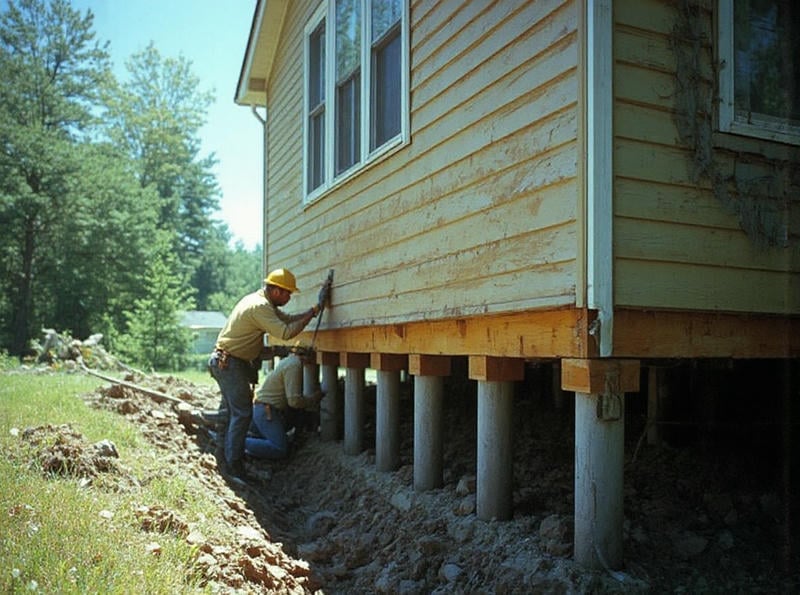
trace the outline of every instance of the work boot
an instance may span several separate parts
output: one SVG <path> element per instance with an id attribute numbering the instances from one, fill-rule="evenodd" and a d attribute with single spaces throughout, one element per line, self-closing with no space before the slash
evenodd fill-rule
<path id="1" fill-rule="evenodd" d="M 243 485 L 248 483 L 248 475 L 243 461 L 240 458 L 239 460 L 233 461 L 226 466 L 226 476 L 232 481 Z"/>

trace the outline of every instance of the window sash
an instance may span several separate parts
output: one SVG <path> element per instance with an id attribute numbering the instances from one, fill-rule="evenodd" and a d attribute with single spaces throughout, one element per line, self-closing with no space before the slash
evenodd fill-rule
<path id="1" fill-rule="evenodd" d="M 305 44 L 306 64 L 305 115 L 305 183 L 304 202 L 310 202 L 406 140 L 408 127 L 408 0 L 327 0 L 321 7 L 306 29 Z M 336 33 L 325 36 L 322 68 L 315 69 L 314 57 L 321 54 L 313 48 L 313 35 L 320 27 Z M 317 71 L 324 73 L 322 83 L 325 88 L 318 93 L 324 100 L 316 103 L 311 81 L 321 81 Z M 330 97 L 333 101 L 325 102 L 324 97 Z"/>
<path id="2" fill-rule="evenodd" d="M 306 122 L 305 143 L 306 195 L 324 184 L 326 171 L 325 162 L 325 136 L 326 120 L 325 116 L 326 100 L 325 76 L 326 68 L 325 20 L 316 23 L 308 37 L 306 62 L 308 66 L 306 80 Z"/>
<path id="3" fill-rule="evenodd" d="M 736 12 L 750 9 L 750 0 L 718 0 L 718 58 L 721 65 L 719 77 L 720 102 L 719 109 L 719 127 L 721 131 L 800 145 L 800 89 L 796 83 L 787 86 L 785 81 L 795 81 L 796 77 L 790 73 L 800 71 L 797 61 L 800 57 L 800 52 L 783 50 L 781 59 L 762 59 L 768 56 L 769 44 L 770 33 L 779 36 L 781 32 L 769 29 L 776 23 L 775 14 L 771 15 L 772 25 L 764 18 L 759 19 Z M 787 95 L 782 114 L 760 98 L 767 97 L 772 99 L 781 94 Z M 753 36 L 748 45 L 743 27 L 761 27 L 759 35 Z M 791 26 L 784 30 L 789 39 L 783 41 L 793 42 L 796 48 L 798 42 L 796 38 L 792 39 Z M 774 89 L 771 93 L 761 92 L 770 88 Z M 783 73 L 774 72 L 783 69 Z M 794 19 L 799 17 L 795 12 Z"/>

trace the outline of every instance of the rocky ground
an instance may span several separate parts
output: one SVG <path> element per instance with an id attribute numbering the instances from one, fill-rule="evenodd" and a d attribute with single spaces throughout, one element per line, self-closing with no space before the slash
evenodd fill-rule
<path id="1" fill-rule="evenodd" d="M 475 395 L 448 393 L 445 400 L 445 486 L 427 493 L 415 493 L 412 486 L 411 397 L 406 394 L 401 469 L 392 473 L 377 473 L 370 448 L 358 456 L 344 456 L 341 442 L 321 442 L 314 432 L 299 430 L 291 460 L 279 463 L 249 462 L 249 472 L 258 479 L 245 487 L 228 483 L 217 473 L 210 436 L 196 411 L 217 406 L 217 391 L 170 378 L 131 375 L 126 381 L 151 390 L 152 394 L 112 383 L 85 398 L 93 406 L 114 410 L 140 426 L 143 433 L 166 454 L 164 464 L 168 472 L 192 474 L 219 498 L 219 520 L 227 529 L 228 540 L 211 542 L 184 526 L 185 538 L 197 542 L 202 579 L 216 592 L 365 593 L 784 593 L 800 591 L 800 558 L 785 556 L 785 513 L 777 484 L 758 475 L 758 461 L 691 447 L 649 447 L 640 442 L 641 428 L 629 428 L 625 475 L 625 568 L 615 572 L 589 572 L 572 562 L 573 454 L 572 411 L 521 397 L 515 404 L 514 520 L 486 523 L 475 518 Z M 54 432 L 63 435 L 57 450 L 38 453 L 49 471 L 105 476 L 121 485 L 136 481 L 114 464 L 114 445 L 88 445 L 72 426 L 45 427 L 24 430 L 23 438 L 34 443 L 53 444 L 40 435 Z M 140 510 L 144 527 L 181 526 L 181 512 L 156 508 Z M 367 443 L 375 442 L 369 426 Z"/>

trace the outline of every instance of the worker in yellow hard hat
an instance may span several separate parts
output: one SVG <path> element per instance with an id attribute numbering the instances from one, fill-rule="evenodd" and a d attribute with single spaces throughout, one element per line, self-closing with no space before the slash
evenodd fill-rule
<path id="1" fill-rule="evenodd" d="M 218 336 L 214 350 L 209 360 L 209 370 L 219 386 L 222 394 L 220 409 L 227 409 L 228 418 L 227 427 L 219 428 L 217 447 L 217 462 L 223 473 L 234 480 L 245 480 L 244 455 L 246 435 L 252 418 L 252 398 L 253 388 L 258 382 L 258 372 L 265 333 L 286 340 L 298 335 L 320 311 L 328 300 L 331 282 L 324 282 L 318 294 L 318 302 L 306 311 L 296 314 L 288 314 L 279 309 L 289 302 L 293 294 L 299 292 L 294 274 L 283 268 L 271 271 L 264 280 L 263 288 L 242 298 L 235 306 Z"/>

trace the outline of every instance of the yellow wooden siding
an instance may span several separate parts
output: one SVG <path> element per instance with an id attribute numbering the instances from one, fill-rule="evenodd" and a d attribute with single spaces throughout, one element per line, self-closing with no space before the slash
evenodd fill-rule
<path id="1" fill-rule="evenodd" d="M 680 7 L 669 0 L 614 0 L 614 70 L 614 296 L 615 306 L 785 314 L 800 312 L 800 260 L 797 243 L 800 227 L 796 216 L 787 223 L 794 239 L 788 247 L 770 248 L 761 247 L 742 230 L 736 214 L 726 209 L 715 197 L 710 180 L 693 181 L 693 149 L 682 145 L 674 117 L 676 110 L 676 58 L 673 34 Z M 780 145 L 738 137 L 731 138 L 717 133 L 710 139 L 717 145 L 751 152 L 745 165 L 738 163 L 737 168 L 750 167 L 752 179 L 771 174 L 770 159 L 786 154 Z M 712 15 L 706 2 L 702 27 L 706 34 L 706 45 L 701 48 L 700 79 L 694 83 L 713 89 L 712 47 Z M 734 171 L 731 151 L 714 154 L 721 167 Z"/>
<path id="2" fill-rule="evenodd" d="M 309 205 L 302 205 L 302 167 L 303 27 L 315 10 L 316 2 L 294 2 L 289 7 L 269 88 L 269 170 L 268 259 L 271 267 L 286 266 L 296 271 L 301 289 L 316 286 L 331 267 L 335 269 L 334 306 L 326 316 L 323 327 L 371 325 L 574 305 L 579 235 L 576 221 L 580 188 L 577 180 L 578 136 L 577 7 L 573 2 L 550 0 L 541 2 L 411 2 L 411 143 L 357 173 Z M 303 291 L 292 304 L 298 307 L 311 303 L 317 292 Z"/>

